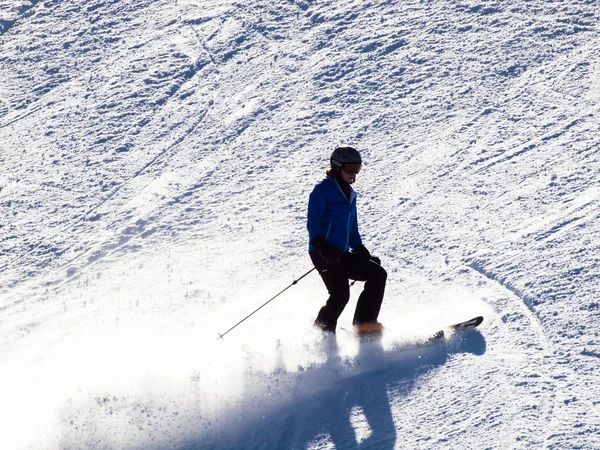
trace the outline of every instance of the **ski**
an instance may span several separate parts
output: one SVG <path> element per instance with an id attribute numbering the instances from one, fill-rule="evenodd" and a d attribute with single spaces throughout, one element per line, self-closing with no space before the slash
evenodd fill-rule
<path id="1" fill-rule="evenodd" d="M 475 328 L 479 326 L 483 321 L 483 317 L 482 316 L 478 316 L 469 320 L 457 323 L 454 324 L 447 327 L 448 328 L 452 330 L 464 329 L 465 328 Z"/>
<path id="2" fill-rule="evenodd" d="M 478 327 L 483 321 L 483 316 L 478 316 L 473 318 L 466 321 L 455 323 L 451 325 L 447 326 L 433 334 L 428 340 L 428 342 L 439 340 L 445 338 L 444 328 L 452 331 L 456 331 L 464 329 L 472 329 Z"/>
<path id="3" fill-rule="evenodd" d="M 426 338 L 424 342 L 427 343 L 435 342 L 445 338 L 445 330 L 453 331 L 457 331 L 465 329 L 473 329 L 479 326 L 483 322 L 484 318 L 481 316 L 477 316 L 471 319 L 446 326 Z M 366 333 L 358 335 L 352 331 L 342 327 L 339 328 L 341 330 L 361 340 L 368 340 L 381 338 L 384 333 L 380 331 L 376 333 Z"/>

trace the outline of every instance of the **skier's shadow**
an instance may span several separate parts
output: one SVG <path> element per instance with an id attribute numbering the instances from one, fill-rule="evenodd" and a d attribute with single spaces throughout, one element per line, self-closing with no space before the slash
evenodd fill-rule
<path id="1" fill-rule="evenodd" d="M 354 363 L 359 370 L 359 374 L 341 379 L 334 388 L 320 393 L 298 405 L 298 409 L 303 411 L 305 425 L 303 435 L 296 434 L 296 439 L 290 436 L 281 443 L 291 448 L 306 448 L 310 442 L 320 435 L 328 434 L 335 448 L 352 449 L 393 449 L 396 442 L 396 421 L 404 421 L 402 416 L 395 417 L 390 404 L 390 398 L 408 395 L 419 378 L 446 363 L 450 354 L 467 352 L 480 355 L 485 353 L 486 346 L 484 337 L 477 330 L 464 334 L 457 334 L 447 343 L 443 341 L 429 345 L 400 347 L 391 351 L 384 351 L 380 341 L 361 341 L 359 351 Z M 283 428 L 298 430 L 297 423 Z M 288 420 L 298 421 L 298 414 L 293 414 Z"/>
<path id="2" fill-rule="evenodd" d="M 291 444 L 289 448 L 305 448 L 317 437 L 327 435 L 336 448 L 351 449 L 371 448 L 380 450 L 393 449 L 396 441 L 396 427 L 390 403 L 390 390 L 394 396 L 408 394 L 420 376 L 445 363 L 448 354 L 443 345 L 427 348 L 412 348 L 402 352 L 401 360 L 392 361 L 379 341 L 361 341 L 358 354 L 353 364 L 359 374 L 353 376 L 343 377 L 335 386 L 308 399 L 297 407 L 303 411 L 303 432 L 296 435 L 296 439 L 284 439 L 282 444 Z M 299 416 L 292 414 L 288 420 L 296 422 L 295 426 L 290 424 L 282 429 L 298 429 Z"/>
<path id="3" fill-rule="evenodd" d="M 409 391 L 412 386 L 402 385 L 411 378 L 410 374 L 416 367 L 416 361 L 404 359 L 402 365 L 390 369 L 386 361 L 386 355 L 379 341 L 360 341 L 359 351 L 353 364 L 358 372 L 355 376 L 344 377 L 331 388 L 308 399 L 299 406 L 304 410 L 303 433 L 290 441 L 292 448 L 306 448 L 311 441 L 326 435 L 336 448 L 345 449 L 376 448 L 382 450 L 394 448 L 396 437 L 396 429 L 388 394 L 390 381 L 394 386 L 393 390 L 398 388 Z M 289 420 L 299 420 L 292 416 Z"/>
<path id="4" fill-rule="evenodd" d="M 280 383 L 295 389 L 303 386 L 293 400 L 279 403 L 274 399 L 274 406 L 261 411 L 259 420 L 252 424 L 247 421 L 244 430 L 229 429 L 232 433 L 226 437 L 213 436 L 203 443 L 197 442 L 183 448 L 209 448 L 213 449 L 230 448 L 263 448 L 304 449 L 326 436 L 337 449 L 393 449 L 396 442 L 396 431 L 398 426 L 411 426 L 405 423 L 400 410 L 395 418 L 389 399 L 407 396 L 421 377 L 445 364 L 451 354 L 456 353 L 484 354 L 486 346 L 483 336 L 476 330 L 462 336 L 457 335 L 447 343 L 443 341 L 423 346 L 400 345 L 390 350 L 384 350 L 380 341 L 361 341 L 358 353 L 349 367 L 348 360 L 341 358 L 334 347 L 327 350 L 328 359 L 324 364 L 306 370 L 302 375 L 285 372 L 278 372 Z M 255 408 L 242 406 L 241 414 L 251 414 Z M 269 443 L 266 447 L 256 443 Z"/>

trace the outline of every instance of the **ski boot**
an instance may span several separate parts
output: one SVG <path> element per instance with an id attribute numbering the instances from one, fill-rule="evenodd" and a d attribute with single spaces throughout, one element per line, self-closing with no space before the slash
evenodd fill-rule
<path id="1" fill-rule="evenodd" d="M 381 323 L 376 321 L 366 322 L 358 323 L 358 322 L 353 325 L 355 335 L 360 338 L 368 338 L 366 339 L 382 337 L 383 333 L 384 327 Z"/>

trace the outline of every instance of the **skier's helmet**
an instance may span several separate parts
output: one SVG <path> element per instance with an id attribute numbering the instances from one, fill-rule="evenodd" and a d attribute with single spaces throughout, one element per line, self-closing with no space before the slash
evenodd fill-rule
<path id="1" fill-rule="evenodd" d="M 346 146 L 340 146 L 335 149 L 332 153 L 330 158 L 331 166 L 334 168 L 341 168 L 347 164 L 354 164 L 361 165 L 362 161 L 361 157 L 358 151 L 352 147 Z"/>

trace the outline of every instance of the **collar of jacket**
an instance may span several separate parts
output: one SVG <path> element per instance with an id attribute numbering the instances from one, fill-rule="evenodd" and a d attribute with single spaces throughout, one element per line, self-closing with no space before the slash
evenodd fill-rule
<path id="1" fill-rule="evenodd" d="M 351 185 L 347 185 L 350 189 L 350 196 L 349 200 L 348 197 L 344 193 L 337 180 L 335 177 L 328 177 L 327 180 L 334 185 L 338 192 L 342 195 L 344 199 L 350 203 L 353 203 L 356 199 L 357 196 L 355 191 L 354 190 Z"/>

